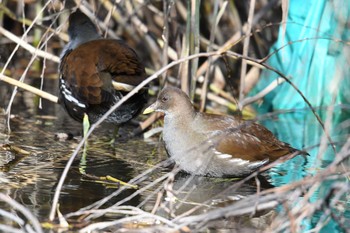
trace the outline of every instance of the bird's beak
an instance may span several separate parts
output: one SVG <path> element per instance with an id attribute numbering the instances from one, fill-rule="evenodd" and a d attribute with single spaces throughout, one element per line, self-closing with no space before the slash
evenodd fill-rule
<path id="1" fill-rule="evenodd" d="M 154 103 L 148 107 L 143 111 L 143 114 L 148 114 L 153 112 L 156 111 L 157 107 L 157 102 Z"/>

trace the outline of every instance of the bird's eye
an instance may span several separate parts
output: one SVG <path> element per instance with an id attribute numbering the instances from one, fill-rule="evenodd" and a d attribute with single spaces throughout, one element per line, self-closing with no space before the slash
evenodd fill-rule
<path id="1" fill-rule="evenodd" d="M 169 96 L 164 96 L 161 98 L 161 102 L 165 103 L 166 102 L 167 102 L 169 98 L 167 97 Z"/>

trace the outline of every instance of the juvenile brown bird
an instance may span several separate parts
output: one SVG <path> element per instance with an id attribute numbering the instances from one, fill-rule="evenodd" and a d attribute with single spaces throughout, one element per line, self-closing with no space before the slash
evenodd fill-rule
<path id="1" fill-rule="evenodd" d="M 162 90 L 156 102 L 147 108 L 144 112 L 146 114 L 153 111 L 164 112 L 164 120 L 163 139 L 170 158 L 176 162 L 182 170 L 195 175 L 205 175 L 217 177 L 238 177 L 247 175 L 253 172 L 266 163 L 274 161 L 280 157 L 291 153 L 298 152 L 303 155 L 307 153 L 293 148 L 288 144 L 280 141 L 267 129 L 263 126 L 250 121 L 245 121 L 235 117 L 210 114 L 195 111 L 188 97 L 184 92 L 177 88 L 169 87 Z"/>
<path id="2" fill-rule="evenodd" d="M 69 43 L 65 47 L 61 55 L 59 86 L 59 102 L 65 109 L 72 118 L 78 121 L 82 121 L 84 113 L 88 114 L 90 122 L 95 122 L 126 94 L 129 91 L 115 90 L 111 82 L 114 81 L 135 86 L 142 82 L 146 77 L 145 69 L 143 64 L 135 52 L 126 44 L 122 40 L 107 39 L 103 39 L 90 19 L 80 11 L 78 10 L 70 15 L 68 32 L 70 39 Z M 146 102 L 147 98 L 147 90 L 142 90 L 127 101 L 109 116 L 105 121 L 120 124 L 133 118 L 142 108 Z"/>

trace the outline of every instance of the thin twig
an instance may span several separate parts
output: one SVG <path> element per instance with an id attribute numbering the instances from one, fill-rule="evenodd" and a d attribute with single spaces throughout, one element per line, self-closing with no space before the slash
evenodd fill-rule
<path id="1" fill-rule="evenodd" d="M 334 153 L 336 153 L 336 150 L 335 145 L 328 132 L 326 131 L 323 123 L 322 120 L 315 110 L 315 109 L 308 100 L 305 96 L 295 84 L 281 72 L 278 70 L 267 64 L 261 61 L 265 60 L 263 59 L 259 60 L 249 57 L 247 57 L 231 51 L 227 51 L 226 54 L 243 59 L 249 60 L 255 63 L 262 65 L 266 68 L 276 73 L 282 77 L 287 83 L 293 87 L 302 98 L 305 102 L 314 115 L 321 126 L 326 135 L 328 140 L 332 146 Z"/>
<path id="2" fill-rule="evenodd" d="M 41 49 L 36 48 L 15 35 L 9 31 L 2 27 L 0 27 L 0 34 L 2 34 L 9 39 L 29 52 L 33 54 L 35 54 L 39 57 L 41 57 L 52 61 L 58 63 L 60 59 L 59 58 L 59 57 L 45 51 L 39 50 Z M 10 57 L 9 61 L 11 59 Z"/>
<path id="3" fill-rule="evenodd" d="M 207 48 L 207 52 L 208 52 L 212 51 L 212 47 L 213 41 L 214 43 L 216 29 L 222 15 L 227 5 L 227 1 L 226 0 L 220 10 L 220 12 L 218 15 L 219 1 L 216 1 L 214 7 L 213 17 L 211 30 L 209 44 Z M 201 94 L 201 98 L 200 111 L 203 112 L 206 104 L 206 98 L 208 86 L 209 79 L 209 75 L 211 72 L 213 67 L 212 66 L 212 57 L 208 57 L 208 64 L 205 77 L 203 82 Z"/>
<path id="4" fill-rule="evenodd" d="M 59 181 L 56 188 L 49 217 L 52 222 L 55 216 L 55 212 L 60 194 L 64 181 L 73 162 L 75 158 L 87 139 L 96 128 L 99 125 L 113 112 L 127 100 L 138 92 L 150 82 L 155 79 L 164 72 L 168 70 L 168 69 L 185 61 L 192 60 L 190 59 L 201 57 L 216 56 L 220 56 L 221 54 L 217 52 L 212 52 L 208 53 L 201 53 L 182 58 L 176 61 L 170 63 L 156 72 L 141 83 L 130 92 L 126 95 L 108 111 L 95 123 L 91 127 L 85 136 L 80 142 L 74 151 L 67 163 L 63 171 Z"/>
<path id="5" fill-rule="evenodd" d="M 244 97 L 245 83 L 245 79 L 247 66 L 247 62 L 244 58 L 242 61 L 241 70 L 240 82 L 239 101 L 239 108 L 242 112 L 243 107 L 241 103 L 243 101 Z M 252 23 L 254 15 L 255 4 L 255 0 L 250 0 L 249 12 L 248 16 L 248 20 L 246 26 L 247 26 L 245 34 L 248 35 L 252 34 L 251 33 Z M 243 51 L 243 56 L 247 56 L 248 54 L 249 46 L 250 36 L 246 36 L 244 40 Z"/>
<path id="6" fill-rule="evenodd" d="M 284 81 L 285 83 L 285 79 L 281 78 L 277 78 L 261 91 L 257 94 L 251 97 L 246 97 L 241 103 L 242 107 L 246 106 L 252 103 L 257 101 L 257 100 L 261 99 L 272 91 L 277 87 L 283 83 Z"/>
<path id="7" fill-rule="evenodd" d="M 26 208 L 25 207 L 14 200 L 12 199 L 8 196 L 2 193 L 0 193 L 0 200 L 1 200 L 12 206 L 12 208 L 16 209 L 21 212 L 22 215 L 27 218 L 28 221 L 32 224 L 34 228 L 37 233 L 42 233 L 43 231 L 41 227 L 40 223 L 36 217 Z M 26 226 L 28 223 L 26 220 L 25 222 Z"/>

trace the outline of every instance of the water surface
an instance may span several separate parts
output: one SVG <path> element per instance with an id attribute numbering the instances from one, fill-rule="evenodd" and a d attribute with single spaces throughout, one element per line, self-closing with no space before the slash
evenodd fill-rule
<path id="1" fill-rule="evenodd" d="M 64 167 L 80 140 L 81 125 L 71 120 L 58 106 L 44 102 L 44 110 L 26 109 L 18 100 L 12 111 L 14 115 L 10 121 L 11 133 L 6 133 L 5 114 L 0 115 L 0 165 L 2 169 L 0 175 L 0 190 L 27 208 L 41 221 L 47 221 L 55 189 Z M 158 137 L 154 137 L 146 140 L 139 136 L 129 138 L 136 126 L 130 125 L 121 128 L 119 137 L 114 145 L 109 144 L 114 131 L 112 125 L 101 125 L 92 135 L 89 139 L 86 163 L 83 168 L 80 163 L 80 155 L 74 162 L 65 181 L 60 198 L 60 211 L 65 215 L 87 206 L 109 195 L 117 190 L 119 186 L 115 184 L 99 182 L 81 174 L 80 169 L 84 168 L 86 173 L 96 176 L 104 176 L 109 175 L 124 181 L 128 181 L 167 158 L 164 148 Z M 275 186 L 280 186 L 300 180 L 307 176 L 316 174 L 330 164 L 334 159 L 335 153 L 329 145 L 319 148 L 324 136 L 322 129 L 309 110 L 292 113 L 278 114 L 260 122 L 267 127 L 281 140 L 289 143 L 293 146 L 300 149 L 306 149 L 310 155 L 306 157 L 298 156 L 291 160 L 277 166 L 264 174 L 266 180 L 262 181 L 262 190 Z M 257 189 L 255 181 L 248 182 L 238 189 L 230 190 L 224 194 L 218 195 L 233 184 L 236 180 L 223 180 L 204 177 L 191 177 L 180 173 L 175 179 L 172 187 L 177 198 L 176 208 L 169 212 L 161 208 L 156 213 L 162 216 L 172 218 L 181 214 L 198 205 L 206 203 L 192 214 L 204 213 L 209 210 L 224 206 L 256 193 Z M 263 230 L 274 220 L 273 216 L 283 213 L 286 209 L 280 207 L 259 213 L 252 218 L 248 216 L 212 222 L 209 229 L 254 230 Z M 331 135 L 339 150 L 349 136 L 349 113 L 339 108 L 335 112 L 331 121 L 332 128 Z M 160 183 L 127 201 L 124 205 L 138 206 L 147 211 L 151 211 L 157 199 L 157 194 L 163 185 Z M 310 202 L 316 202 L 328 194 L 327 190 L 331 189 L 335 182 L 324 182 L 320 187 L 310 198 Z M 139 188 L 144 187 L 156 179 L 165 174 L 172 169 L 164 167 L 156 170 L 142 181 Z M 348 197 L 341 197 L 340 201 L 343 209 L 340 214 L 349 221 L 346 226 L 350 228 L 350 205 Z M 323 213 L 321 209 L 311 218 L 304 221 L 305 231 L 315 228 Z M 322 232 L 341 232 L 342 230 L 336 220 L 331 218 L 323 228 Z M 110 206 L 134 193 L 136 189 L 127 189 L 116 197 L 111 199 L 105 206 Z M 56 135 L 61 132 L 76 135 L 72 140 L 57 140 Z M 0 201 L 0 208 L 5 210 L 12 211 L 8 204 Z M 327 119 L 327 111 L 320 111 L 321 119 Z M 1 222 L 10 225 L 14 224 L 8 219 L 2 219 Z M 110 215 L 103 218 L 111 219 L 122 217 Z M 29 154 L 14 150 L 15 146 Z M 349 170 L 349 163 L 345 163 L 344 168 Z M 344 178 L 338 181 L 344 184 Z"/>

